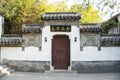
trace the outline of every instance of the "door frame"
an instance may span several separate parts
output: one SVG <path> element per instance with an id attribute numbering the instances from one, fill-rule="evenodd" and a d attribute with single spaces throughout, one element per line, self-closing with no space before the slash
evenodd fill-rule
<path id="1" fill-rule="evenodd" d="M 52 65 L 52 44 L 53 42 L 52 41 L 54 37 L 55 36 L 59 35 L 68 36 L 68 38 L 70 41 L 69 45 L 70 43 L 70 54 L 69 52 L 70 56 L 70 66 L 68 66 L 68 70 L 71 71 L 71 63 L 72 65 L 71 60 L 71 40 L 69 35 L 65 34 L 54 34 L 53 36 L 52 34 L 51 43 L 51 55 L 50 68 L 51 72 L 53 70 L 58 70 L 53 68 L 55 67 L 53 66 Z M 60 70 L 62 70 L 61 68 Z"/>

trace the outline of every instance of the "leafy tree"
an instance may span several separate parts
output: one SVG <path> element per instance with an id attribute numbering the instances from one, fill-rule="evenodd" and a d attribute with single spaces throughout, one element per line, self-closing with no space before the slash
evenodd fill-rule
<path id="1" fill-rule="evenodd" d="M 55 11 L 58 12 L 68 12 L 68 7 L 66 3 L 64 2 L 59 2 L 56 6 L 56 7 Z"/>
<path id="2" fill-rule="evenodd" d="M 91 5 L 90 5 L 86 8 L 83 7 L 83 3 L 82 5 L 78 4 L 76 4 L 72 5 L 72 7 L 70 9 L 71 12 L 79 12 L 81 14 L 81 18 L 80 23 L 98 23 L 102 22 L 102 18 L 98 15 L 99 13 L 99 11 L 94 9 L 95 8 Z"/>
<path id="3" fill-rule="evenodd" d="M 101 19 L 98 15 L 98 11 L 96 9 L 95 11 L 92 5 L 88 6 L 90 7 L 84 8 L 84 6 L 83 8 L 84 4 L 80 5 L 78 4 L 74 4 L 70 9 L 69 11 L 67 4 L 65 3 L 67 2 L 60 2 L 56 1 L 56 0 L 50 3 L 48 3 L 48 0 L 38 0 L 40 1 L 36 0 L 0 0 L 1 1 L 0 4 L 0 11 L 4 12 L 5 20 L 5 25 L 6 31 L 4 32 L 9 33 L 20 33 L 21 29 L 21 25 L 24 23 L 40 23 L 40 19 L 39 19 L 41 14 L 44 12 L 69 12 L 67 11 L 75 12 L 79 12 L 81 14 L 82 18 L 80 21 L 82 23 L 94 23 L 92 22 L 96 23 L 101 21 Z"/>
<path id="4" fill-rule="evenodd" d="M 100 15 L 106 20 L 115 15 L 118 13 L 120 13 L 120 9 L 119 11 L 120 7 L 120 0 L 82 0 L 84 1 L 78 0 L 74 0 L 73 2 L 81 3 L 85 5 L 82 7 L 86 8 L 90 5 L 92 4 L 100 11 Z"/>
<path id="5" fill-rule="evenodd" d="M 117 14 L 115 13 L 120 13 L 120 9 L 119 11 L 120 7 L 120 1 L 118 0 L 98 0 L 98 4 L 97 2 L 96 7 L 101 11 L 101 15 L 104 17 L 105 15 L 107 18 L 107 19 L 114 16 L 115 15 Z M 94 1 L 94 3 L 95 3 L 95 2 Z"/>
<path id="6" fill-rule="evenodd" d="M 1 4 L 0 2 L 1 7 L 0 5 L 0 11 L 4 12 L 5 20 L 6 22 L 6 26 L 10 29 L 9 32 L 14 33 L 20 33 L 21 27 L 22 24 L 25 23 L 39 23 L 40 21 L 40 19 L 39 18 L 41 13 L 46 11 L 47 7 L 46 5 L 47 5 L 44 1 L 46 0 L 40 0 L 42 1 L 38 2 L 35 0 L 3 0 Z"/>
<path id="7" fill-rule="evenodd" d="M 106 34 L 108 33 L 108 30 L 114 27 L 118 26 L 118 21 L 117 16 L 115 16 L 110 19 L 102 23 L 101 24 L 101 25 L 103 29 L 103 31 L 102 32 Z"/>

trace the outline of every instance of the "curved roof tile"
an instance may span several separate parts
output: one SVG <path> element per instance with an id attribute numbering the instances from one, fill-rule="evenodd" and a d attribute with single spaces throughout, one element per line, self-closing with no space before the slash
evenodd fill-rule
<path id="1" fill-rule="evenodd" d="M 41 15 L 41 20 L 78 20 L 82 17 L 79 16 L 81 15 L 75 12 L 52 12 L 50 13 L 45 13 Z"/>
<path id="2" fill-rule="evenodd" d="M 0 40 L 0 45 L 15 45 L 22 44 L 22 38 L 20 37 L 2 37 Z"/>
<path id="3" fill-rule="evenodd" d="M 112 37 L 114 36 L 105 36 L 101 38 L 101 41 L 102 45 L 120 45 L 120 37 L 116 36 Z"/>
<path id="4" fill-rule="evenodd" d="M 101 32 L 102 30 L 101 26 L 98 24 L 81 24 L 80 27 L 81 34 L 83 32 Z"/>
<path id="5" fill-rule="evenodd" d="M 24 24 L 22 27 L 22 32 L 25 33 L 37 33 L 41 32 L 41 30 L 43 26 L 40 24 Z"/>

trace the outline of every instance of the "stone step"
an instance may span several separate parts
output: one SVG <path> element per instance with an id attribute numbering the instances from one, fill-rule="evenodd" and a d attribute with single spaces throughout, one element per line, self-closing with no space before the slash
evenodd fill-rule
<path id="1" fill-rule="evenodd" d="M 3 74 L 9 75 L 10 73 L 11 72 L 6 69 L 2 69 L 1 72 Z"/>
<path id="2" fill-rule="evenodd" d="M 0 72 L 0 77 L 2 77 L 6 75 L 6 74 Z"/>
<path id="3" fill-rule="evenodd" d="M 10 68 L 11 67 L 8 67 L 5 65 L 1 66 L 0 67 L 0 71 L 1 75 L 4 74 L 9 75 L 11 73 L 15 72 L 15 70 Z"/>
<path id="4" fill-rule="evenodd" d="M 13 72 L 15 72 L 15 70 L 14 70 L 9 67 L 5 65 L 1 66 L 0 67 L 0 72 L 1 70 L 5 70 L 8 71 L 6 70 Z"/>
<path id="5" fill-rule="evenodd" d="M 0 72 L 2 70 L 2 66 L 0 66 Z"/>
<path id="6" fill-rule="evenodd" d="M 73 71 L 65 70 L 50 70 L 52 71 L 48 70 L 45 70 L 45 73 L 77 73 L 77 71 L 71 70 Z"/>
<path id="7" fill-rule="evenodd" d="M 0 66 L 0 71 L 8 66 L 4 65 L 1 65 L 3 66 Z"/>
<path id="8" fill-rule="evenodd" d="M 11 73 L 14 73 L 16 71 L 13 69 L 7 70 Z"/>
<path id="9" fill-rule="evenodd" d="M 5 68 L 7 68 L 7 65 L 2 65 L 2 69 Z"/>

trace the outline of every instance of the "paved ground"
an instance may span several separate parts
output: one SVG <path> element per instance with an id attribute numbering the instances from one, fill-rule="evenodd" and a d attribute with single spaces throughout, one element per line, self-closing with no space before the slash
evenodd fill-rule
<path id="1" fill-rule="evenodd" d="M 21 72 L 16 72 L 14 73 L 4 77 L 1 77 L 0 80 L 120 80 L 120 73 L 79 73 L 81 74 L 73 73 L 51 73 L 53 74 L 47 73 L 27 73 L 23 72 L 25 73 Z"/>

